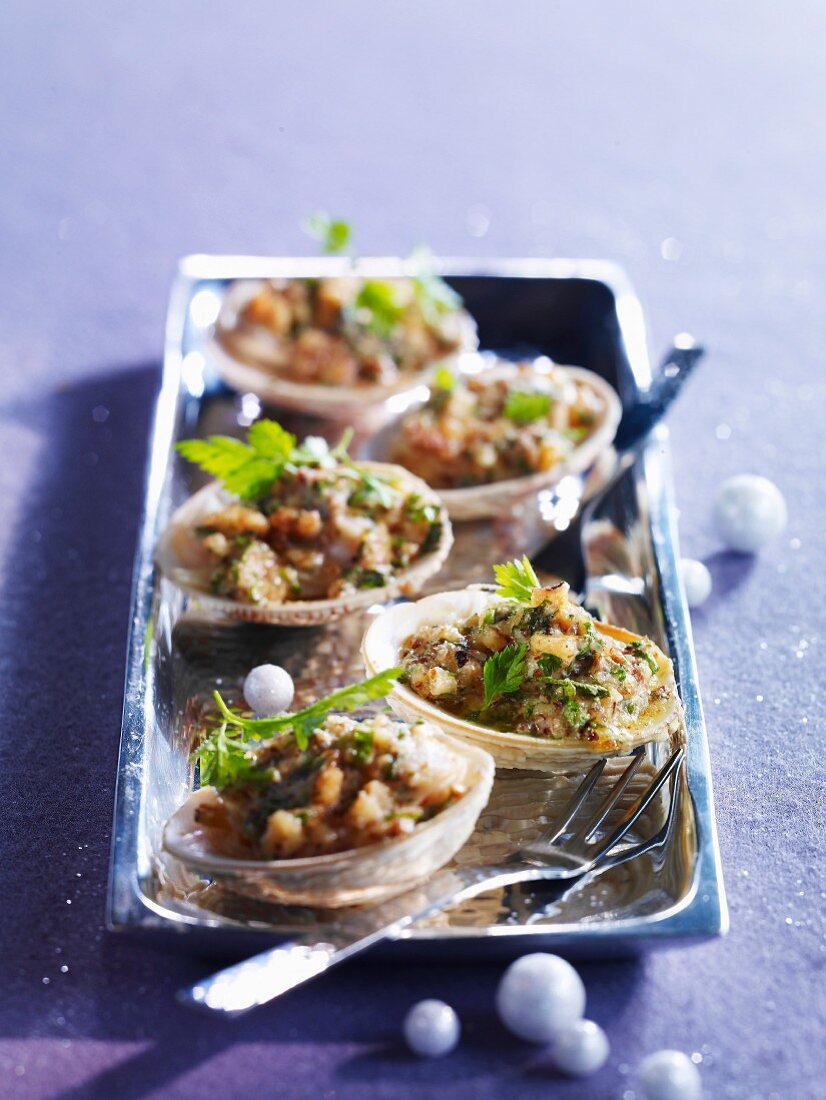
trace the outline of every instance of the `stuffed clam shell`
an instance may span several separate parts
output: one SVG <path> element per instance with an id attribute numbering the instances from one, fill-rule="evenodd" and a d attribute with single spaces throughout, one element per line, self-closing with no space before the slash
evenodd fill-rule
<path id="1" fill-rule="evenodd" d="M 256 500 L 241 500 L 215 481 L 194 494 L 173 515 L 159 543 L 156 562 L 167 576 L 205 607 L 243 620 L 308 626 L 330 621 L 361 608 L 418 592 L 425 581 L 443 565 L 452 544 L 452 531 L 443 503 L 426 484 L 398 466 L 367 462 L 287 471 Z"/>
<path id="2" fill-rule="evenodd" d="M 515 504 L 558 483 L 564 477 L 586 471 L 612 443 L 622 411 L 617 393 L 600 376 L 583 368 L 560 366 L 545 358 L 517 363 L 484 356 L 465 356 L 459 373 L 437 372 L 427 400 L 405 411 L 381 436 L 371 453 L 405 466 L 439 492 L 453 520 L 471 520 L 499 515 L 512 510 Z"/>
<path id="3" fill-rule="evenodd" d="M 235 390 L 254 393 L 272 405 L 335 420 L 360 420 L 387 399 L 423 383 L 437 364 L 450 363 L 459 352 L 475 349 L 478 342 L 475 323 L 446 284 L 443 299 L 422 302 L 417 289 L 422 281 L 414 278 L 369 278 L 352 274 L 311 279 L 279 279 L 236 282 L 228 291 L 217 319 L 210 348 L 211 360 L 222 379 Z"/>
<path id="4" fill-rule="evenodd" d="M 528 602 L 518 603 L 481 587 L 442 593 L 389 609 L 372 623 L 363 640 L 362 657 L 370 674 L 398 665 L 404 669 L 403 680 L 395 684 L 388 699 L 395 711 L 410 721 L 416 718 L 437 722 L 446 732 L 490 752 L 499 767 L 561 772 L 588 766 L 599 756 L 619 755 L 649 741 L 669 740 L 682 729 L 683 716 L 670 659 L 650 640 L 598 621 L 569 599 L 568 586 L 562 583 L 552 588 L 535 588 Z"/>
<path id="5" fill-rule="evenodd" d="M 481 749 L 446 736 L 438 728 L 422 722 L 404 723 L 382 714 L 362 720 L 331 714 L 311 734 L 304 749 L 288 734 L 260 744 L 248 772 L 222 789 L 210 785 L 194 791 L 166 823 L 163 840 L 166 851 L 196 873 L 209 876 L 234 892 L 281 903 L 335 907 L 384 900 L 423 880 L 448 861 L 466 841 L 488 799 L 495 771 L 491 757 Z"/>

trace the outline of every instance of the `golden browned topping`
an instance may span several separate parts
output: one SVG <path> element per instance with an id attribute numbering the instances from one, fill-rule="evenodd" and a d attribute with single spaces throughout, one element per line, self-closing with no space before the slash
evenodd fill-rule
<path id="1" fill-rule="evenodd" d="M 542 738 L 583 741 L 607 750 L 623 740 L 624 733 L 634 729 L 653 704 L 669 702 L 673 689 L 660 662 L 665 660 L 652 642 L 619 632 L 614 635 L 603 631 L 588 612 L 570 599 L 567 583 L 548 588 L 534 587 L 527 601 L 501 599 L 484 611 L 456 624 L 424 626 L 403 641 L 400 655 L 407 687 L 447 712 L 490 728 Z"/>
<path id="2" fill-rule="evenodd" d="M 220 790 L 218 800 L 198 808 L 198 821 L 219 833 L 225 853 L 241 858 L 280 859 L 316 856 L 349 850 L 407 834 L 463 796 L 464 763 L 431 726 L 421 722 L 410 726 L 382 714 L 361 722 L 342 715 L 330 715 L 311 734 L 303 748 L 289 732 L 261 743 L 252 752 L 242 774 Z"/>
<path id="3" fill-rule="evenodd" d="M 328 469 L 301 467 L 283 472 L 265 495 L 255 501 L 230 506 L 203 519 L 196 531 L 212 564 L 211 591 L 235 600 L 255 604 L 334 598 L 356 589 L 385 587 L 390 578 L 436 547 L 443 533 L 439 509 L 392 478 L 347 465 Z"/>
<path id="4" fill-rule="evenodd" d="M 241 498 L 199 520 L 195 533 L 197 567 L 211 571 L 210 590 L 243 603 L 260 604 L 332 598 L 357 589 L 385 587 L 389 579 L 441 545 L 444 535 L 445 514 L 435 495 L 421 496 L 405 472 L 393 466 L 373 467 L 348 461 L 345 439 L 331 451 L 323 439 L 310 436 L 299 445 L 295 437 L 272 420 L 258 420 L 249 428 L 246 442 L 221 436 L 183 441 L 177 448 L 188 459 L 220 479 L 225 489 Z"/>
<path id="5" fill-rule="evenodd" d="M 526 361 L 514 369 L 499 369 L 476 376 L 455 376 L 440 370 L 428 403 L 406 415 L 392 458 L 437 488 L 460 488 L 490 483 L 548 470 L 559 464 L 596 428 L 604 409 L 603 398 L 584 382 L 574 378 L 563 368 L 542 360 L 541 371 Z"/>
<path id="6" fill-rule="evenodd" d="M 297 382 L 339 386 L 391 384 L 402 374 L 415 373 L 461 347 L 463 315 L 460 297 L 435 276 L 378 280 L 347 276 L 337 278 L 272 280 L 262 283 L 258 292 L 240 310 L 236 328 L 253 336 L 257 330 L 267 338 L 267 350 L 261 362 L 278 375 Z M 219 331 L 219 337 L 232 344 L 233 330 Z"/>

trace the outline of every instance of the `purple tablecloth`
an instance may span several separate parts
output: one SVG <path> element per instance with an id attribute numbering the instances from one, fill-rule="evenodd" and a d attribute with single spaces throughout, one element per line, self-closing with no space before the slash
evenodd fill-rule
<path id="1" fill-rule="evenodd" d="M 35 4 L 16 0 L 0 12 L 0 369 L 2 373 L 0 559 L 1 863 L 0 1095 L 36 1098 L 248 1096 L 400 1098 L 438 1089 L 441 1097 L 546 1096 L 600 1098 L 627 1096 L 640 1057 L 664 1045 L 698 1053 L 708 1097 L 826 1097 L 824 1038 L 824 765 L 823 462 L 826 245 L 824 15 L 821 5 L 600 3 L 325 3 L 297 6 L 244 3 Z M 209 964 L 106 934 L 103 921 L 130 579 L 151 401 L 158 374 L 167 291 L 177 256 L 193 251 L 291 254 L 310 249 L 298 223 L 317 207 L 353 218 L 362 252 L 404 252 L 423 239 L 443 254 L 608 256 L 625 264 L 647 304 L 655 353 L 684 328 L 708 343 L 710 356 L 672 419 L 684 551 L 710 562 L 716 591 L 694 620 L 732 922 L 728 939 L 626 962 L 583 966 L 591 1016 L 606 1026 L 613 1048 L 608 1066 L 586 1083 L 557 1080 L 542 1053 L 507 1037 L 492 1014 L 499 964 L 355 964 L 234 1025 L 198 1018 L 175 1006 L 172 993 Z M 710 499 L 720 478 L 744 470 L 773 476 L 789 500 L 789 531 L 755 560 L 722 553 L 709 524 Z M 440 1062 L 415 1062 L 399 1044 L 399 1022 L 408 1005 L 424 995 L 447 998 L 464 1020 L 459 1050 Z"/>

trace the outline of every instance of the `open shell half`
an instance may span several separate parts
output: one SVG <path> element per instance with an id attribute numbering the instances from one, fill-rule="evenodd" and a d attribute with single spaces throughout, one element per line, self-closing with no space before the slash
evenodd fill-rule
<path id="1" fill-rule="evenodd" d="M 461 311 L 457 318 L 460 347 L 419 372 L 402 372 L 395 381 L 387 385 L 373 384 L 342 386 L 298 382 L 287 377 L 290 363 L 290 341 L 279 337 L 260 325 L 239 325 L 238 318 L 245 305 L 260 290 L 261 282 L 245 280 L 233 284 L 223 302 L 211 341 L 207 344 L 206 352 L 221 379 L 235 391 L 253 393 L 265 402 L 278 407 L 326 419 L 356 423 L 382 416 L 381 405 L 390 398 L 413 390 L 428 381 L 437 365 L 451 366 L 460 354 L 477 349 L 478 341 L 476 325 L 468 313 Z"/>
<path id="2" fill-rule="evenodd" d="M 437 707 L 402 684 L 396 683 L 387 699 L 393 709 L 407 721 L 424 720 L 438 724 L 445 732 L 490 752 L 499 768 L 519 768 L 550 773 L 562 773 L 590 766 L 598 757 L 621 755 L 643 743 L 668 740 L 683 726 L 683 716 L 670 659 L 648 639 L 645 644 L 658 666 L 651 687 L 665 686 L 668 690 L 664 699 L 653 700 L 631 723 L 610 730 L 596 742 L 544 739 L 517 733 L 502 732 L 461 718 Z M 369 675 L 401 665 L 402 647 L 407 638 L 422 627 L 432 625 L 457 625 L 503 600 L 493 592 L 477 586 L 462 590 L 434 594 L 416 602 L 396 605 L 376 618 L 367 631 L 362 642 L 362 656 Z M 639 636 L 620 628 L 594 620 L 594 629 L 625 644 L 638 640 Z"/>
<path id="3" fill-rule="evenodd" d="M 200 522 L 237 499 L 217 482 L 212 482 L 194 494 L 175 512 L 160 539 L 156 553 L 156 564 L 164 574 L 206 609 L 234 618 L 248 621 L 295 626 L 320 625 L 373 605 L 387 602 L 401 596 L 412 596 L 418 593 L 426 581 L 443 566 L 453 542 L 453 534 L 446 510 L 439 498 L 424 482 L 400 467 L 382 463 L 358 462 L 357 467 L 379 474 L 390 475 L 409 492 L 418 494 L 423 501 L 439 508 L 440 537 L 437 545 L 406 568 L 391 575 L 386 585 L 380 588 L 359 589 L 334 598 L 300 600 L 272 603 L 249 604 L 211 593 L 208 588 L 211 570 L 195 531 Z"/>
<path id="4" fill-rule="evenodd" d="M 561 367 L 571 379 L 594 393 L 599 403 L 598 419 L 591 434 L 575 446 L 566 458 L 549 469 L 518 477 L 465 488 L 441 488 L 436 490 L 445 503 L 450 517 L 455 521 L 467 521 L 509 514 L 525 500 L 557 484 L 567 476 L 583 473 L 609 448 L 616 434 L 623 407 L 616 392 L 602 377 L 587 369 L 576 367 Z M 401 421 L 424 402 L 417 402 L 379 431 L 367 445 L 366 450 L 372 458 L 404 462 L 394 452 L 394 445 L 400 429 Z M 517 373 L 519 366 L 499 360 L 496 365 L 473 377 L 494 380 L 508 377 Z"/>
<path id="5" fill-rule="evenodd" d="M 165 850 L 195 873 L 207 875 L 234 892 L 264 900 L 288 904 L 312 905 L 331 908 L 382 901 L 419 883 L 449 861 L 468 839 L 489 797 L 494 775 L 494 763 L 489 754 L 470 744 L 436 733 L 454 752 L 463 765 L 463 783 L 467 792 L 457 801 L 408 834 L 339 853 L 303 858 L 265 861 L 233 858 L 215 853 L 216 841 L 209 827 L 196 822 L 196 808 L 218 798 L 214 788 L 208 787 L 194 791 L 171 817 L 164 828 L 163 843 Z"/>

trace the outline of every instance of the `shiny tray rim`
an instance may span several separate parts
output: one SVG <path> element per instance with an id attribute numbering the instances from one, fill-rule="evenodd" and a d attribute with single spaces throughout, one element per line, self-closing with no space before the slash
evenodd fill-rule
<path id="1" fill-rule="evenodd" d="M 336 274 L 348 269 L 348 260 L 336 257 L 260 257 L 195 254 L 181 258 L 172 286 L 166 326 L 162 376 L 150 436 L 143 507 L 134 565 L 121 732 L 117 772 L 106 917 L 109 930 L 172 938 L 196 946 L 244 947 L 246 939 L 259 946 L 270 933 L 257 928 L 224 927 L 218 920 L 165 911 L 142 892 L 138 851 L 141 801 L 144 793 L 146 706 L 145 647 L 154 589 L 154 557 L 159 514 L 181 380 L 184 327 L 193 287 L 202 280 Z M 665 912 L 593 923 L 565 925 L 512 925 L 452 928 L 430 927 L 410 930 L 390 949 L 457 947 L 495 940 L 508 953 L 545 944 L 570 953 L 603 954 L 712 938 L 728 931 L 728 918 L 714 810 L 708 742 L 699 691 L 690 620 L 679 573 L 679 554 L 667 430 L 663 425 L 653 432 L 640 461 L 648 492 L 648 513 L 661 605 L 670 651 L 676 664 L 689 732 L 686 772 L 695 815 L 698 841 L 693 885 L 686 895 Z M 639 390 L 644 393 L 652 379 L 642 306 L 622 268 L 607 260 L 442 258 L 437 265 L 441 274 L 518 278 L 581 279 L 604 284 L 613 296 L 620 339 Z M 403 275 L 410 271 L 409 263 L 390 256 L 357 260 L 356 270 L 366 274 Z"/>

